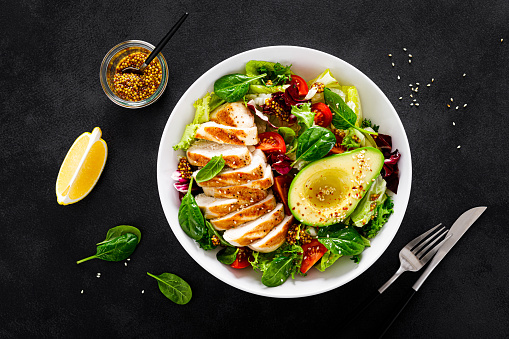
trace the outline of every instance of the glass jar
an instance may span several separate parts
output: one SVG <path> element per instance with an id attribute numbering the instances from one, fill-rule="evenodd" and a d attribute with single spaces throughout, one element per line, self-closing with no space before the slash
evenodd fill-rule
<path id="1" fill-rule="evenodd" d="M 156 101 L 162 94 L 167 86 L 168 78 L 168 65 L 162 53 L 159 53 L 156 57 L 161 66 L 161 82 L 153 94 L 148 98 L 138 101 L 130 101 L 120 98 L 116 93 L 114 83 L 113 81 L 117 66 L 125 57 L 133 53 L 142 52 L 147 53 L 147 57 L 155 47 L 151 44 L 140 40 L 128 40 L 117 45 L 110 50 L 103 59 L 100 69 L 100 79 L 103 90 L 110 100 L 123 107 L 135 109 L 136 108 L 141 108 L 149 105 Z"/>

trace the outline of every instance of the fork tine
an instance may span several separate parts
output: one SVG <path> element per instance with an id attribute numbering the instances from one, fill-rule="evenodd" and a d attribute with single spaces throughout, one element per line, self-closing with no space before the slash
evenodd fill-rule
<path id="1" fill-rule="evenodd" d="M 445 229 L 447 234 L 447 231 L 445 227 L 441 227 L 437 232 L 432 235 L 428 237 L 424 240 L 418 246 L 411 250 L 411 252 L 417 255 L 420 251 L 421 253 L 421 249 L 425 246 L 431 241 L 438 236 L 438 237 L 441 236 L 443 230 Z"/>
<path id="2" fill-rule="evenodd" d="M 425 248 L 417 250 L 414 252 L 417 257 L 422 256 L 427 253 L 429 249 L 431 249 L 434 244 L 442 238 L 442 236 L 447 236 L 448 231 L 445 227 L 441 229 L 438 232 L 428 239 L 427 239 L 426 243 L 430 242 L 429 243 Z M 436 236 L 436 238 L 431 242 L 428 241 L 431 240 L 431 239 Z M 424 244 L 419 246 L 419 247 L 423 247 L 425 245 Z M 441 232 L 444 230 L 445 229 L 445 232 Z"/>
<path id="3" fill-rule="evenodd" d="M 447 234 L 447 236 L 439 243 L 432 249 L 421 259 L 419 260 L 423 263 L 421 264 L 426 264 L 435 254 L 438 251 L 445 241 L 446 241 L 453 235 L 451 234 Z"/>
<path id="4" fill-rule="evenodd" d="M 406 248 L 411 249 L 431 233 L 437 228 L 442 225 L 441 224 L 440 222 L 439 224 L 428 231 L 417 237 L 410 242 L 405 246 Z"/>

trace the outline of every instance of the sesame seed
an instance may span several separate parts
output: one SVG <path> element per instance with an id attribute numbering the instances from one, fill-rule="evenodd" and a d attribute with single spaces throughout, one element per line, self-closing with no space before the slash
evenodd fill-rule
<path id="1" fill-rule="evenodd" d="M 428 82 L 427 87 L 430 87 L 430 84 Z"/>
<path id="2" fill-rule="evenodd" d="M 402 97 L 399 97 L 399 100 L 402 100 Z"/>
<path id="3" fill-rule="evenodd" d="M 411 63 L 411 59 L 409 59 L 408 61 L 409 65 Z"/>
<path id="4" fill-rule="evenodd" d="M 411 104 L 410 102 L 410 106 L 413 106 L 414 105 L 413 101 Z"/>
<path id="5" fill-rule="evenodd" d="M 127 268 L 128 263 L 127 265 L 127 262 L 124 263 Z"/>
<path id="6" fill-rule="evenodd" d="M 431 81 L 434 82 L 434 78 L 432 78 Z"/>
<path id="7" fill-rule="evenodd" d="M 413 98 L 413 94 L 410 94 L 410 97 Z"/>
<path id="8" fill-rule="evenodd" d="M 392 54 L 388 54 L 389 57 L 392 57 Z"/>
<path id="9" fill-rule="evenodd" d="M 130 261 L 130 258 L 125 259 L 128 261 Z"/>
<path id="10" fill-rule="evenodd" d="M 406 48 L 402 48 L 404 49 L 402 50 L 406 52 L 408 50 Z"/>
<path id="11" fill-rule="evenodd" d="M 141 293 L 144 294 L 144 290 L 143 289 Z"/>
<path id="12" fill-rule="evenodd" d="M 416 85 L 419 86 L 421 84 L 417 82 L 416 81 Z"/>
<path id="13" fill-rule="evenodd" d="M 396 66 L 394 65 L 396 64 L 392 63 L 392 67 Z"/>
<path id="14" fill-rule="evenodd" d="M 81 290 L 81 294 L 85 293 L 84 292 L 84 290 Z"/>
<path id="15" fill-rule="evenodd" d="M 455 122 L 452 122 L 452 125 L 455 126 Z"/>
<path id="16" fill-rule="evenodd" d="M 455 106 L 457 107 L 454 109 L 458 110 L 459 106 Z"/>
<path id="17" fill-rule="evenodd" d="M 500 39 L 501 44 L 502 43 L 504 39 L 502 39 L 504 38 Z"/>
<path id="18" fill-rule="evenodd" d="M 409 84 L 409 87 L 413 87 L 413 84 Z"/>
<path id="19" fill-rule="evenodd" d="M 450 98 L 450 101 L 453 102 L 453 98 Z"/>
<path id="20" fill-rule="evenodd" d="M 400 76 L 398 74 L 397 79 L 400 80 Z"/>
<path id="21" fill-rule="evenodd" d="M 414 102 L 418 100 L 417 99 L 413 99 Z"/>
<path id="22" fill-rule="evenodd" d="M 462 147 L 460 146 L 459 144 L 457 147 L 458 149 Z"/>
<path id="23" fill-rule="evenodd" d="M 466 73 L 464 73 L 463 76 L 464 78 L 466 75 Z"/>
<path id="24" fill-rule="evenodd" d="M 415 106 L 419 106 L 419 103 L 415 103 Z"/>
<path id="25" fill-rule="evenodd" d="M 467 107 L 467 104 L 464 104 L 463 107 Z"/>
<path id="26" fill-rule="evenodd" d="M 409 54 L 409 57 L 412 58 L 412 54 Z"/>
<path id="27" fill-rule="evenodd" d="M 447 107 L 450 108 L 451 107 L 450 104 L 447 104 Z"/>

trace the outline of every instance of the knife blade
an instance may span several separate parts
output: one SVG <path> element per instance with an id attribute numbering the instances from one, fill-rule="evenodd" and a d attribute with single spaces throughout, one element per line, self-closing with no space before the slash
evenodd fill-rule
<path id="1" fill-rule="evenodd" d="M 471 209 L 465 212 L 457 219 L 449 230 L 449 234 L 452 234 L 450 238 L 442 245 L 429 264 L 426 269 L 412 287 L 416 292 L 439 263 L 470 227 L 488 207 L 482 206 Z"/>

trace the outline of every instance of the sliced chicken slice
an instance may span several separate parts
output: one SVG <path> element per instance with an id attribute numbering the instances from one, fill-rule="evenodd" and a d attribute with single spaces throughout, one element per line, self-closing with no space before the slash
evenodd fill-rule
<path id="1" fill-rule="evenodd" d="M 228 168 L 224 169 L 212 179 L 204 182 L 196 183 L 201 187 L 219 187 L 244 184 L 250 181 L 262 179 L 266 170 L 267 162 L 265 155 L 261 150 L 256 150 L 252 155 L 252 160 L 249 165 L 241 168 L 234 169 Z M 196 178 L 198 171 L 194 171 L 193 176 Z"/>
<path id="2" fill-rule="evenodd" d="M 285 241 L 288 230 L 291 225 L 292 225 L 294 218 L 293 216 L 286 216 L 281 223 L 274 227 L 266 236 L 251 243 L 248 247 L 255 251 L 266 253 L 273 252 L 282 245 Z"/>
<path id="3" fill-rule="evenodd" d="M 215 122 L 210 121 L 200 125 L 196 131 L 195 138 L 208 140 L 226 144 L 239 145 L 254 145 L 258 144 L 258 134 L 256 126 L 241 128 L 228 126 L 215 123 Z"/>
<path id="4" fill-rule="evenodd" d="M 282 203 L 277 204 L 275 209 L 259 218 L 244 224 L 239 227 L 232 228 L 227 230 L 223 233 L 223 238 L 228 242 L 234 246 L 243 247 L 241 246 L 246 246 L 259 239 L 267 235 L 272 228 L 280 223 L 284 218 L 284 208 Z"/>
<path id="5" fill-rule="evenodd" d="M 227 103 L 220 106 L 210 113 L 210 120 L 219 124 L 235 127 L 245 128 L 254 126 L 254 116 L 252 112 L 245 106 L 243 102 L 235 102 L 231 103 Z"/>
<path id="6" fill-rule="evenodd" d="M 265 190 L 271 187 L 274 181 L 271 167 L 269 164 L 265 169 L 264 176 L 262 179 L 249 181 L 245 184 L 231 186 L 217 187 L 203 187 L 203 192 L 207 195 L 218 198 L 234 198 L 245 201 L 249 201 L 253 199 L 259 201 L 267 196 Z M 256 198 L 262 196 L 264 197 Z"/>
<path id="7" fill-rule="evenodd" d="M 191 165 L 196 166 L 205 166 L 213 156 L 217 156 L 221 155 L 225 161 L 225 163 L 228 167 L 237 168 L 245 167 L 251 163 L 252 158 L 251 154 L 246 146 L 222 144 L 210 141 L 202 140 L 198 140 L 191 145 L 187 151 L 186 155 Z"/>
<path id="8" fill-rule="evenodd" d="M 262 216 L 270 211 L 274 210 L 277 204 L 276 200 L 273 194 L 269 192 L 269 195 L 264 199 L 254 204 L 239 210 L 230 213 L 222 217 L 210 220 L 210 222 L 216 230 L 225 230 L 229 229 L 233 227 L 237 227 L 245 223 L 256 219 Z"/>
<path id="9" fill-rule="evenodd" d="M 252 204 L 251 202 L 240 201 L 237 199 L 221 198 L 217 198 L 211 197 L 201 193 L 196 196 L 195 199 L 198 206 L 204 215 L 205 219 L 210 219 L 219 218 L 239 209 L 246 207 Z"/>

